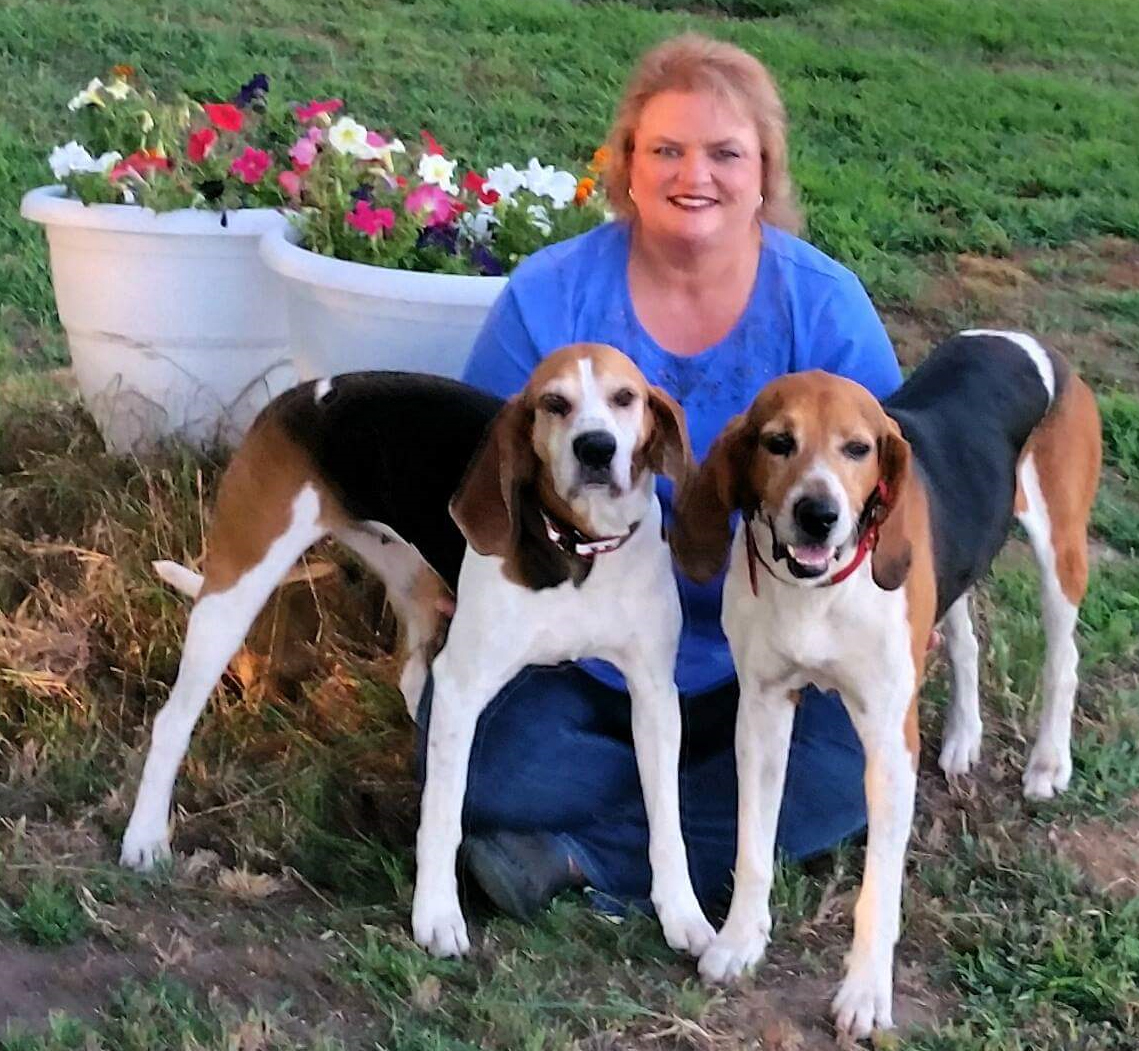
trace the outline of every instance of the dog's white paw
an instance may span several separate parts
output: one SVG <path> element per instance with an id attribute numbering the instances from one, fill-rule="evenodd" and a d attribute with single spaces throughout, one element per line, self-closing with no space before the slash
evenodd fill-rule
<path id="1" fill-rule="evenodd" d="M 1066 749 L 1057 748 L 1049 744 L 1039 742 L 1031 753 L 1028 765 L 1022 779 L 1023 793 L 1026 798 L 1034 800 L 1047 800 L 1066 790 L 1070 782 L 1072 771 L 1070 752 Z"/>
<path id="2" fill-rule="evenodd" d="M 457 902 L 453 906 L 440 909 L 413 906 L 412 926 L 414 941 L 436 957 L 456 957 L 465 955 L 470 947 L 466 924 Z"/>
<path id="3" fill-rule="evenodd" d="M 947 776 L 959 776 L 968 774 L 980 758 L 982 735 L 982 726 L 980 722 L 947 726 L 939 758 L 939 766 Z"/>
<path id="4" fill-rule="evenodd" d="M 706 983 L 720 984 L 734 980 L 761 961 L 765 953 L 769 939 L 767 934 L 756 928 L 752 928 L 751 932 L 735 932 L 725 925 L 699 959 L 698 970 L 701 977 Z"/>
<path id="5" fill-rule="evenodd" d="M 892 977 L 890 964 L 878 966 L 872 965 L 851 967 L 844 979 L 832 1003 L 832 1012 L 837 1030 L 856 1039 L 868 1038 L 874 1029 L 885 1030 L 893 1027 L 892 1012 Z"/>
<path id="6" fill-rule="evenodd" d="M 687 953 L 695 957 L 702 956 L 715 937 L 715 930 L 705 917 L 694 898 L 689 905 L 683 907 L 657 906 L 656 910 L 666 942 L 673 950 Z"/>
<path id="7" fill-rule="evenodd" d="M 169 862 L 172 856 L 165 823 L 159 829 L 137 826 L 129 824 L 123 839 L 120 856 L 120 865 L 141 872 L 147 872 L 159 865 Z"/>

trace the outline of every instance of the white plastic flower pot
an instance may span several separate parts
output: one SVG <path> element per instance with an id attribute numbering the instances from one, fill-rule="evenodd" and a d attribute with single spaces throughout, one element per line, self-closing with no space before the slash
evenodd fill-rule
<path id="1" fill-rule="evenodd" d="M 262 264 L 257 247 L 265 231 L 286 228 L 289 220 L 273 209 L 242 209 L 229 212 L 223 227 L 220 214 L 191 208 L 159 214 L 137 206 L 116 204 L 84 205 L 55 186 L 31 190 L 22 200 L 21 215 L 45 226 L 58 313 L 66 334 L 79 390 L 109 449 L 117 453 L 144 452 L 161 439 L 175 437 L 200 445 L 237 442 L 264 404 L 297 381 L 290 357 L 284 294 L 276 275 Z"/>
<path id="2" fill-rule="evenodd" d="M 487 313 L 506 283 L 506 278 L 413 272 L 333 259 L 298 247 L 295 227 L 269 229 L 261 243 L 262 259 L 285 283 L 293 359 L 301 379 L 314 379 L 359 370 L 398 370 L 429 373 L 454 378 L 460 376 Z"/>

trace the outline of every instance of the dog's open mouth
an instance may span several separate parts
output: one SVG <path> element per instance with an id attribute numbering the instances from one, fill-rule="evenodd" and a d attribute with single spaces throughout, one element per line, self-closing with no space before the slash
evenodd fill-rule
<path id="1" fill-rule="evenodd" d="M 789 545 L 774 541 L 774 557 L 785 561 L 791 574 L 799 579 L 814 579 L 826 573 L 836 553 L 836 548 L 832 545 L 813 545 L 807 544 Z"/>

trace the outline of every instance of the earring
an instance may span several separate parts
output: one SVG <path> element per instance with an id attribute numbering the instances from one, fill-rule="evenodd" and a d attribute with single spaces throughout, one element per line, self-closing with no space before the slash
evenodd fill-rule
<path id="1" fill-rule="evenodd" d="M 762 192 L 759 196 L 758 201 L 759 207 L 762 207 L 765 198 Z"/>
<path id="2" fill-rule="evenodd" d="M 635 198 L 633 190 L 630 186 L 627 191 L 629 199 L 635 203 Z"/>

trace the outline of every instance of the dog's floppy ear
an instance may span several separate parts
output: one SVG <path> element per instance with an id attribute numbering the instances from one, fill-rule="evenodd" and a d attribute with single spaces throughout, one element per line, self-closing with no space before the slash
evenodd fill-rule
<path id="1" fill-rule="evenodd" d="M 480 554 L 507 557 L 517 543 L 519 492 L 523 484 L 535 478 L 537 463 L 531 437 L 533 413 L 520 394 L 506 403 L 491 423 L 481 448 L 476 454 L 450 504 L 450 514 L 471 547 Z"/>
<path id="2" fill-rule="evenodd" d="M 686 484 L 694 464 L 683 408 L 661 387 L 651 386 L 648 392 L 648 406 L 653 418 L 653 428 L 646 448 L 646 462 L 653 473 L 668 476 L 678 488 Z"/>
<path id="3" fill-rule="evenodd" d="M 751 491 L 748 475 L 758 442 L 758 427 L 746 413 L 732 418 L 715 441 L 700 468 L 680 491 L 675 502 L 675 516 L 670 536 L 673 553 L 684 572 L 693 580 L 701 583 L 711 579 L 723 567 L 731 537 L 731 513 L 741 507 L 753 511 L 759 497 Z"/>
<path id="4" fill-rule="evenodd" d="M 907 504 L 905 491 L 910 471 L 911 449 L 894 420 L 887 418 L 888 427 L 885 433 L 880 435 L 877 440 L 880 476 L 885 485 L 886 505 L 885 517 L 879 528 L 878 541 L 872 556 L 872 576 L 877 586 L 887 591 L 895 590 L 904 583 L 911 565 L 912 551 L 907 520 Z"/>

